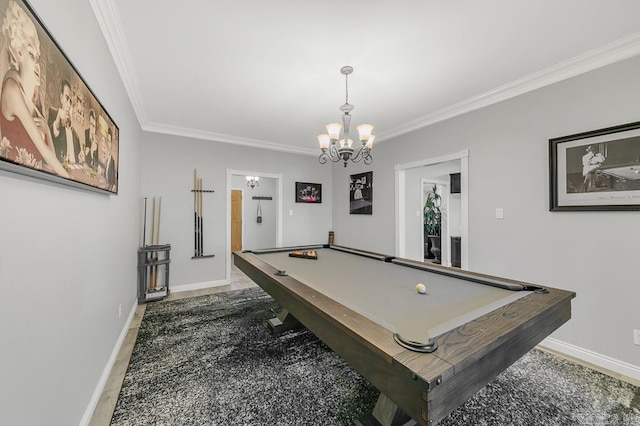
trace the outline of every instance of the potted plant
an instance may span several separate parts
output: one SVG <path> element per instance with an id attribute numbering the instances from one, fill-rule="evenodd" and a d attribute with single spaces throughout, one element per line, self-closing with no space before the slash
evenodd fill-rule
<path id="1" fill-rule="evenodd" d="M 440 264 L 441 236 L 441 205 L 442 201 L 441 197 L 436 191 L 436 185 L 434 184 L 432 189 L 427 194 L 423 211 L 423 219 L 425 239 L 429 245 L 426 251 L 427 258 L 433 258 L 428 255 L 430 252 L 435 258 L 435 262 Z"/>

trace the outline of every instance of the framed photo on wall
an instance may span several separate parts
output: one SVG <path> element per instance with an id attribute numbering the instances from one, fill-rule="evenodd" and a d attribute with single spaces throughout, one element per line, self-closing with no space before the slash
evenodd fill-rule
<path id="1" fill-rule="evenodd" d="M 349 192 L 350 196 L 350 214 L 359 214 L 372 215 L 373 190 L 372 179 L 372 172 L 364 172 L 366 173 L 355 174 L 350 176 Z"/>
<path id="2" fill-rule="evenodd" d="M 10 171 L 96 191 L 117 194 L 118 190 L 119 146 L 119 129 L 26 0 L 0 0 L 0 72 L 3 76 L 0 92 L 0 168 Z"/>
<path id="3" fill-rule="evenodd" d="M 295 199 L 296 203 L 322 203 L 322 185 L 317 183 L 296 182 L 295 185 L 296 192 Z"/>
<path id="4" fill-rule="evenodd" d="M 549 140 L 550 178 L 550 211 L 589 211 L 640 210 L 640 121 L 552 139 Z"/>

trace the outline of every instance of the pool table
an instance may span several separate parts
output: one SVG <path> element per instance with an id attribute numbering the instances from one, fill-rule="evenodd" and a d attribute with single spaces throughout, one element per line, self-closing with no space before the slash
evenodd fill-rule
<path id="1" fill-rule="evenodd" d="M 411 419 L 421 425 L 433 425 L 460 405 L 569 319 L 575 293 L 513 280 L 334 245 L 317 245 L 234 252 L 234 264 L 269 294 L 283 309 L 284 314 L 270 324 L 276 329 L 299 321 L 378 389 L 381 393 L 373 412 L 362 420 L 363 424 L 401 425 Z M 314 250 L 318 259 L 291 257 L 291 252 Z M 425 284 L 426 293 L 418 293 L 415 286 L 419 283 Z"/>

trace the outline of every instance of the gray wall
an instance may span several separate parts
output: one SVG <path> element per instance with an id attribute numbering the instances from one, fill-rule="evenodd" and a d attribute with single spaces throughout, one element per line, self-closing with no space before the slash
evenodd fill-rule
<path id="1" fill-rule="evenodd" d="M 373 151 L 374 161 L 371 167 L 359 165 L 333 168 L 334 203 L 334 229 L 338 243 L 386 253 L 394 253 L 394 174 L 394 165 L 456 153 L 465 149 L 469 149 L 469 261 L 471 270 L 533 282 L 575 291 L 578 295 L 573 304 L 573 319 L 554 334 L 554 338 L 586 357 L 593 355 L 605 364 L 609 357 L 640 373 L 640 347 L 633 344 L 633 329 L 640 329 L 639 241 L 640 235 L 639 212 L 549 212 L 548 139 L 639 120 L 640 102 L 640 58 L 636 57 L 535 91 L 376 145 Z M 374 191 L 373 217 L 348 215 L 347 174 L 373 169 Z M 495 210 L 498 206 L 504 208 L 504 220 L 495 220 Z"/>
<path id="2" fill-rule="evenodd" d="M 0 304 L 0 425 L 74 425 L 79 423 L 85 412 L 135 303 L 136 255 L 138 229 L 140 170 L 140 129 L 89 2 L 68 0 L 30 0 L 30 2 L 120 129 L 120 178 L 118 195 L 103 195 L 4 172 L 0 172 Z"/>
<path id="3" fill-rule="evenodd" d="M 171 283 L 175 286 L 182 286 L 224 282 L 227 275 L 225 240 L 228 226 L 226 215 L 231 194 L 226 194 L 226 169 L 252 171 L 258 174 L 281 174 L 283 178 L 283 245 L 290 245 L 326 242 L 331 220 L 331 191 L 324 192 L 324 188 L 331 189 L 331 168 L 319 164 L 316 157 L 299 155 L 168 135 L 145 133 L 143 137 L 142 180 L 142 193 L 146 196 L 163 196 L 161 242 L 172 244 Z M 194 167 L 203 181 L 203 187 L 216 192 L 203 195 L 205 230 L 205 254 L 215 254 L 214 258 L 193 260 L 193 196 L 191 192 Z M 310 205 L 295 202 L 295 181 L 323 183 L 323 203 Z M 245 220 L 255 222 L 255 209 Z M 252 205 L 251 195 L 245 191 L 245 199 Z M 252 191 L 262 194 L 261 186 Z M 277 199 L 266 203 L 277 203 Z M 235 187 L 232 180 L 230 187 Z"/>

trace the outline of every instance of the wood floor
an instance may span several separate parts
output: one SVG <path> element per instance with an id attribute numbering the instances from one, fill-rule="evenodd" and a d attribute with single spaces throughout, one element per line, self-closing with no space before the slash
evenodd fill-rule
<path id="1" fill-rule="evenodd" d="M 116 404 L 137 336 L 140 325 L 147 305 L 138 305 L 135 313 L 121 348 L 101 396 L 98 402 L 89 424 L 91 426 L 101 426 L 110 425 L 113 412 Z M 190 291 L 173 293 L 163 300 L 173 300 L 246 288 L 253 287 L 257 285 L 233 265 L 231 273 L 231 284 L 222 286 Z"/>

